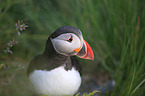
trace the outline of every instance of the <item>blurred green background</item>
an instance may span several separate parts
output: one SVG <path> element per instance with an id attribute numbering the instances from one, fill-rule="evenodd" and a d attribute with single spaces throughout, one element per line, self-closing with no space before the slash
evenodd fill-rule
<path id="1" fill-rule="evenodd" d="M 42 53 L 44 50 L 46 41 L 50 34 L 54 32 L 58 28 L 65 25 L 70 25 L 75 27 L 81 30 L 83 34 L 84 38 L 90 45 L 94 51 L 95 59 L 94 61 L 84 60 L 78 58 L 80 62 L 83 67 L 83 75 L 90 75 L 94 77 L 99 84 L 103 84 L 109 80 L 115 80 L 115 85 L 114 89 L 110 94 L 106 94 L 106 96 L 145 96 L 145 31 L 145 0 L 0 0 L 0 96 L 32 96 L 31 89 L 27 83 L 26 70 L 29 63 L 32 58 L 37 55 Z M 16 24 L 19 20 L 23 20 L 24 23 L 29 26 L 26 30 L 21 32 L 20 37 L 17 33 Z M 8 43 L 14 38 L 18 43 L 9 49 L 12 50 L 13 54 L 7 53 L 4 52 Z"/>

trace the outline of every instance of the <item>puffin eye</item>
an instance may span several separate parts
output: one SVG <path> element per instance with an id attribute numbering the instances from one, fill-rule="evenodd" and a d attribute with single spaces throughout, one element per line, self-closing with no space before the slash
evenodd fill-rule
<path id="1" fill-rule="evenodd" d="M 71 43 L 73 40 L 72 34 L 71 36 L 67 41 Z"/>

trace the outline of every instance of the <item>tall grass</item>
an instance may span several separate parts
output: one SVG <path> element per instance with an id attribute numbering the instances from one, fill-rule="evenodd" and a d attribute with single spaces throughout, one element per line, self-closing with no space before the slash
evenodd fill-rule
<path id="1" fill-rule="evenodd" d="M 93 70 L 94 73 L 100 68 L 101 68 L 110 74 L 111 78 L 116 80 L 114 91 L 111 94 L 111 96 L 141 96 L 145 94 L 144 90 L 145 90 L 144 84 L 145 80 L 145 37 L 145 22 L 145 9 L 144 5 L 145 3 L 143 0 L 137 1 L 139 0 L 123 0 L 119 1 L 115 0 L 60 0 L 40 0 L 17 0 L 13 1 L 9 0 L 5 0 L 0 3 L 0 36 L 1 40 L 0 47 L 0 52 L 2 47 L 9 42 L 9 40 L 15 33 L 15 24 L 18 20 L 23 19 L 28 23 L 29 27 L 26 31 L 22 33 L 18 40 L 19 40 L 18 45 L 13 48 L 14 56 L 23 59 L 24 61 L 28 61 L 36 55 L 43 52 L 47 38 L 53 32 L 58 28 L 65 25 L 70 25 L 75 27 L 81 30 L 86 40 L 90 44 L 93 49 L 95 56 L 94 62 L 81 60 L 82 63 L 87 63 L 82 65 L 87 71 Z M 1 63 L 5 62 L 5 58 Z M 86 64 L 88 63 L 95 63 L 93 64 Z M 25 67 L 27 65 L 21 65 Z M 0 57 L 3 58 L 3 56 Z"/>

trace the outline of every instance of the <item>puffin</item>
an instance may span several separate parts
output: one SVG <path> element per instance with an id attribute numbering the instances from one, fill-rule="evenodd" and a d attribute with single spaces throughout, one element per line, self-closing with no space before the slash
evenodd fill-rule
<path id="1" fill-rule="evenodd" d="M 50 35 L 47 40 L 45 49 L 43 53 L 35 57 L 31 60 L 27 70 L 27 75 L 31 85 L 35 93 L 39 95 L 54 96 L 72 96 L 77 93 L 78 90 L 81 84 L 81 67 L 78 61 L 75 56 L 75 55 L 81 58 L 86 59 L 94 60 L 94 55 L 92 49 L 88 43 L 84 40 L 82 34 L 80 30 L 72 26 L 63 26 L 59 28 L 56 31 Z"/>

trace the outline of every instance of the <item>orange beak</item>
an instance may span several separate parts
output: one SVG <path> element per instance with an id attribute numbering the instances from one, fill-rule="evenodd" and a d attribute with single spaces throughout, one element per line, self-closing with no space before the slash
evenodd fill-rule
<path id="1" fill-rule="evenodd" d="M 88 43 L 84 40 L 83 39 L 83 44 L 81 49 L 74 49 L 76 50 L 73 50 L 77 52 L 78 50 L 77 56 L 81 58 L 86 59 L 94 60 L 94 55 L 92 49 Z"/>

